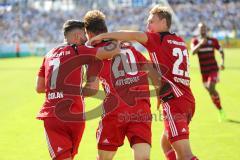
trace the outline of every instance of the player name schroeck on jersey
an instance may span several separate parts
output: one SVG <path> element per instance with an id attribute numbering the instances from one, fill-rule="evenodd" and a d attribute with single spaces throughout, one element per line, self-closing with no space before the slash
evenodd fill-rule
<path id="1" fill-rule="evenodd" d="M 180 83 L 186 86 L 190 86 L 190 80 L 189 79 L 185 79 L 177 77 L 174 77 L 174 81 L 177 83 Z"/>

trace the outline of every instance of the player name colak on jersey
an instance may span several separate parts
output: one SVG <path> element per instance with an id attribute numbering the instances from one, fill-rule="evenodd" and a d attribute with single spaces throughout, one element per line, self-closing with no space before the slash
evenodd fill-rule
<path id="1" fill-rule="evenodd" d="M 48 93 L 48 97 L 49 101 L 50 99 L 54 99 L 63 98 L 64 96 L 63 97 L 63 92 L 51 92 L 53 93 Z"/>

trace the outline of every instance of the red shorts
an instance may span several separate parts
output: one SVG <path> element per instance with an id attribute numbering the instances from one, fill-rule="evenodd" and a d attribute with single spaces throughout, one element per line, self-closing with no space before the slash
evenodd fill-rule
<path id="1" fill-rule="evenodd" d="M 187 100 L 183 97 L 178 97 L 180 98 L 175 98 L 167 102 L 163 103 L 163 111 L 164 121 L 165 133 L 167 136 L 170 143 L 183 139 L 189 139 L 189 124 L 194 114 L 195 108 L 195 103 L 191 102 Z"/>
<path id="2" fill-rule="evenodd" d="M 77 154 L 79 145 L 82 137 L 85 126 L 85 122 L 64 122 L 56 118 L 45 118 L 44 120 L 43 118 L 46 137 L 47 142 L 49 151 L 50 154 L 52 159 L 57 160 L 62 160 L 67 158 L 72 157 L 72 158 Z"/>
<path id="3" fill-rule="evenodd" d="M 135 144 L 140 143 L 147 143 L 151 145 L 151 120 L 152 118 L 149 104 L 145 103 L 141 103 L 141 106 L 129 107 L 124 110 L 124 111 L 117 114 L 113 114 L 109 113 L 100 121 L 99 126 L 97 130 L 96 135 L 98 143 L 98 150 L 112 151 L 116 151 L 119 147 L 123 145 L 125 137 L 125 135 L 128 139 L 131 147 Z"/>
<path id="4" fill-rule="evenodd" d="M 209 86 L 210 83 L 215 83 L 219 82 L 219 79 L 218 72 L 213 72 L 209 74 L 202 74 L 202 80 L 204 84 L 204 85 Z"/>

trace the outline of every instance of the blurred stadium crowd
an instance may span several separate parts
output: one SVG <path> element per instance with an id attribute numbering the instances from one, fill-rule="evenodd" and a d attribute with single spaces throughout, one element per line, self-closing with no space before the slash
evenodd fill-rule
<path id="1" fill-rule="evenodd" d="M 111 7 L 102 5 L 98 6 L 94 5 L 89 6 L 90 1 L 88 1 L 87 5 L 80 4 L 75 8 L 67 10 L 54 9 L 46 10 L 29 5 L 22 7 L 19 3 L 15 3 L 9 7 L 1 6 L 0 11 L 0 30 L 1 34 L 0 43 L 20 42 L 46 42 L 57 43 L 62 41 L 63 37 L 61 33 L 61 29 L 63 22 L 67 19 L 78 19 L 83 17 L 83 16 L 88 10 L 96 8 L 102 10 L 106 15 L 108 26 L 110 31 L 124 29 L 130 29 L 145 30 L 147 18 L 147 14 L 153 3 L 149 1 L 143 5 L 133 7 L 116 5 Z M 199 21 L 203 21 L 207 23 L 208 27 L 213 31 L 217 32 L 224 31 L 234 32 L 239 38 L 240 24 L 240 1 L 228 0 L 230 1 L 218 0 L 214 0 L 210 1 L 206 0 L 168 0 L 169 5 L 171 6 L 176 16 L 172 30 L 183 35 L 186 38 L 192 37 Z"/>

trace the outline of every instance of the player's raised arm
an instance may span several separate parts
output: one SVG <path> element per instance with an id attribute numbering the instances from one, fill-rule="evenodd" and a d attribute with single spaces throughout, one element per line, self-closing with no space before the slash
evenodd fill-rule
<path id="1" fill-rule="evenodd" d="M 112 32 L 108 33 L 104 33 L 94 37 L 89 41 L 91 45 L 92 44 L 95 44 L 100 42 L 104 39 L 111 39 L 123 41 L 136 41 L 140 43 L 145 44 L 147 42 L 148 38 L 146 34 L 146 33 L 138 31 L 133 31 L 123 30 L 125 31 Z"/>
<path id="2" fill-rule="evenodd" d="M 201 46 L 205 44 L 207 41 L 207 40 L 207 39 L 205 38 L 201 39 L 201 40 L 196 46 L 193 41 L 191 44 L 191 51 L 193 54 L 193 55 L 197 53 Z"/>
<path id="3" fill-rule="evenodd" d="M 114 41 L 112 41 L 109 45 L 98 48 L 96 55 L 97 58 L 101 60 L 106 59 L 110 59 L 118 54 L 120 54 L 120 44 L 118 42 Z"/>

